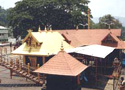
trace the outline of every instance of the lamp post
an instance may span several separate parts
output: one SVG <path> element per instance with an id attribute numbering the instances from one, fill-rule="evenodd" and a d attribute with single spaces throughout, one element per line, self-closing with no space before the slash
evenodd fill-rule
<path id="1" fill-rule="evenodd" d="M 88 29 L 90 29 L 90 9 L 88 7 Z"/>
<path id="2" fill-rule="evenodd" d="M 111 29 L 111 25 L 115 24 L 111 22 L 111 23 L 104 22 L 102 23 L 108 25 L 108 29 L 110 30 Z"/>

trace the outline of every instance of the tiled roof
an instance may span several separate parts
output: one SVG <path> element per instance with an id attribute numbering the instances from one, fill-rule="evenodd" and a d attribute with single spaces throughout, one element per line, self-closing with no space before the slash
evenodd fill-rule
<path id="1" fill-rule="evenodd" d="M 102 40 L 109 34 L 111 33 L 111 36 L 118 42 L 117 46 L 114 46 L 112 43 L 107 46 L 115 47 L 117 49 L 124 49 L 125 47 L 125 45 L 122 40 L 119 40 L 117 36 L 121 36 L 121 30 L 119 29 L 110 29 L 112 30 L 104 29 L 92 29 L 88 30 L 84 29 L 86 30 L 60 30 L 59 32 L 65 36 L 64 38 L 66 38 L 71 41 L 70 44 L 71 45 L 75 47 L 86 45 L 98 44 L 100 45 L 102 44 Z"/>
<path id="2" fill-rule="evenodd" d="M 58 54 L 51 58 L 51 59 L 38 69 L 34 71 L 37 72 L 47 74 L 59 75 L 70 76 L 76 76 L 86 69 L 88 66 L 87 66 L 83 64 L 73 57 L 65 52 L 66 51 L 60 51 Z"/>
<path id="3" fill-rule="evenodd" d="M 110 29 L 112 30 L 104 29 L 88 29 L 90 30 L 86 29 L 77 29 L 79 30 L 75 29 L 70 29 L 66 30 L 56 30 L 58 31 L 62 34 L 63 33 L 70 34 L 74 34 L 78 32 L 82 32 L 80 31 L 85 32 L 86 32 L 86 31 L 90 33 L 94 31 L 95 32 L 101 32 L 106 33 L 107 32 L 111 32 L 116 36 L 121 36 L 121 29 Z"/>

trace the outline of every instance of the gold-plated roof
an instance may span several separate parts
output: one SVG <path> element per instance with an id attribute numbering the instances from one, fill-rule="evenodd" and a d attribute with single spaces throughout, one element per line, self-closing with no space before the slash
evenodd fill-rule
<path id="1" fill-rule="evenodd" d="M 12 54 L 27 55 L 41 56 L 45 56 L 57 54 L 60 50 L 61 46 L 61 43 L 63 43 L 63 47 L 65 51 L 66 50 L 69 49 L 74 48 L 68 44 L 65 40 L 60 33 L 56 32 L 52 31 L 54 32 L 50 32 L 49 31 L 45 32 L 31 32 L 31 34 L 27 36 L 26 37 L 24 40 L 22 45 L 14 51 L 13 50 Z M 32 37 L 34 39 L 30 41 L 33 42 L 35 41 L 39 43 L 41 45 L 34 47 L 27 45 L 26 40 L 28 40 L 28 37 Z"/>

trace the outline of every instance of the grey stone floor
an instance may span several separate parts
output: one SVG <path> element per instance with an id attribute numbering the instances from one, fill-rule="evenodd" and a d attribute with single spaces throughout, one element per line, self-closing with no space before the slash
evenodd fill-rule
<path id="1" fill-rule="evenodd" d="M 26 79 L 22 77 L 17 76 L 13 76 L 12 80 L 11 78 L 10 80 L 10 71 L 7 69 L 1 66 L 0 67 L 0 77 L 1 81 L 0 86 L 0 90 L 41 90 L 41 86 L 36 86 L 35 83 L 29 80 L 26 81 Z"/>
<path id="2" fill-rule="evenodd" d="M 1 66 L 0 67 L 0 79 L 1 81 L 0 86 L 0 90 L 41 90 L 41 86 L 35 86 L 37 85 L 33 82 L 29 80 L 26 81 L 26 78 L 18 76 L 16 75 L 12 77 L 14 78 L 10 79 L 10 71 L 7 69 Z M 5 48 L 7 48 L 7 52 L 8 56 L 4 56 L 2 57 L 9 60 L 8 61 L 10 60 L 10 57 L 14 59 L 19 58 L 20 58 L 20 56 L 14 55 L 10 55 L 10 47 L 8 46 Z M 7 54 L 5 53 L 4 50 L 5 47 L 2 47 L 3 51 L 2 50 L 3 55 Z"/>

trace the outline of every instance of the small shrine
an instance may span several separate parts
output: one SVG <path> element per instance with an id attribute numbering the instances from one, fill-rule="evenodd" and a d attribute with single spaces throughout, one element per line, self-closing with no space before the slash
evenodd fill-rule
<path id="1" fill-rule="evenodd" d="M 45 74 L 46 74 L 46 79 L 47 83 L 46 86 L 46 90 L 77 90 L 81 88 L 80 83 L 80 79 L 83 79 L 85 76 L 86 78 L 84 70 L 85 71 L 88 67 L 88 66 L 82 63 L 70 55 L 66 53 L 62 48 L 61 51 L 57 52 L 59 53 L 53 57 L 42 66 L 33 72 L 35 72 Z M 84 74 L 80 74 L 83 73 L 84 73 Z"/>

